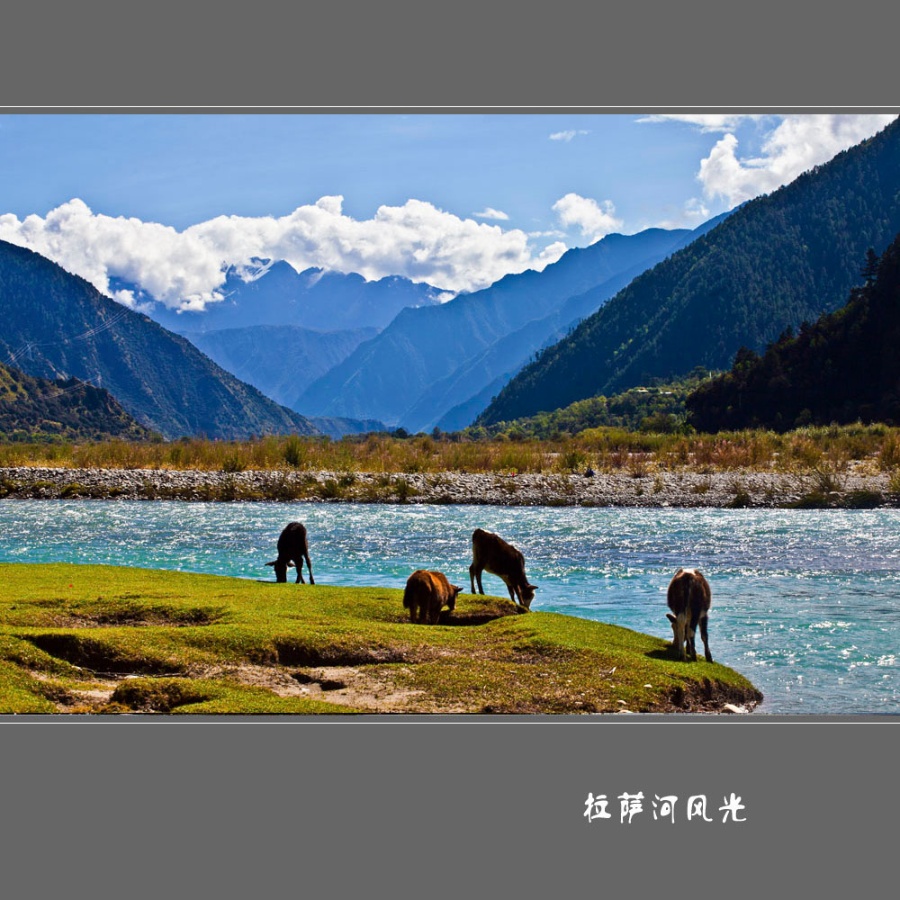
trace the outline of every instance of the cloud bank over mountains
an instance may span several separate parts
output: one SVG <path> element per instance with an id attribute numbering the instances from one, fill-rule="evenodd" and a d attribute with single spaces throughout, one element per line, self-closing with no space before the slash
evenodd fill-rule
<path id="1" fill-rule="evenodd" d="M 548 218 L 554 215 L 558 230 L 542 225 L 529 231 L 515 227 L 507 212 L 488 206 L 463 218 L 421 199 L 408 199 L 401 205 L 381 205 L 369 219 L 357 219 L 343 212 L 343 196 L 324 196 L 281 217 L 222 215 L 180 230 L 157 222 L 95 213 L 82 199 L 72 198 L 43 215 L 0 214 L 0 239 L 32 249 L 89 281 L 99 290 L 134 308 L 140 308 L 140 296 L 111 286 L 125 281 L 169 308 L 201 310 L 221 299 L 228 270 L 250 273 L 261 259 L 285 260 L 299 272 L 312 267 L 344 273 L 357 273 L 369 280 L 395 275 L 431 285 L 452 294 L 484 288 L 506 275 L 546 267 L 576 243 L 593 242 L 613 232 L 631 233 L 649 226 L 630 227 L 610 198 L 597 198 L 570 191 L 548 206 Z M 695 173 L 702 195 L 685 199 L 680 221 L 656 221 L 658 227 L 692 227 L 717 212 L 777 188 L 886 126 L 894 115 L 755 115 L 730 114 L 668 114 L 639 117 L 638 122 L 668 122 L 717 136 Z M 750 119 L 759 131 L 756 155 L 743 155 L 736 131 Z M 580 129 L 552 133 L 549 139 L 565 143 L 591 131 Z"/>
<path id="2" fill-rule="evenodd" d="M 743 119 L 770 120 L 771 116 L 749 115 L 696 114 L 646 117 L 643 121 L 675 120 L 697 126 L 708 132 L 725 132 L 702 161 L 697 176 L 707 202 L 721 197 L 731 208 L 749 199 L 774 190 L 790 182 L 804 172 L 831 159 L 837 154 L 871 136 L 889 124 L 897 116 L 878 114 L 800 114 L 778 117 L 778 122 L 763 138 L 760 155 L 743 158 L 739 152 L 739 141 L 733 132 Z"/>
<path id="3" fill-rule="evenodd" d="M 138 284 L 158 301 L 172 308 L 200 309 L 220 299 L 227 269 L 250 267 L 255 259 L 284 259 L 300 272 L 313 266 L 345 273 L 356 272 L 370 281 L 395 274 L 452 292 L 482 289 L 507 274 L 542 268 L 558 259 L 567 248 L 560 240 L 538 250 L 524 231 L 455 216 L 421 200 L 410 199 L 402 206 L 381 206 L 370 220 L 357 220 L 343 213 L 341 196 L 327 196 L 282 217 L 220 216 L 179 231 L 158 223 L 94 213 L 81 199 L 72 199 L 43 216 L 31 215 L 20 220 L 13 214 L 0 215 L 0 239 L 27 247 L 49 258 L 127 305 L 135 306 L 135 298 L 126 291 L 110 293 L 111 277 Z"/>

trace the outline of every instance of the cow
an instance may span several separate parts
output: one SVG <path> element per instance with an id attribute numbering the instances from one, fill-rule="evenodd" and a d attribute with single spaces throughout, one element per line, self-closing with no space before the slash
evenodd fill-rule
<path id="1" fill-rule="evenodd" d="M 438 623 L 442 607 L 446 605 L 451 612 L 455 609 L 455 601 L 462 588 L 449 583 L 445 575 L 439 571 L 417 570 L 407 580 L 403 598 L 403 607 L 409 610 L 410 618 L 412 623 L 433 624 Z"/>
<path id="2" fill-rule="evenodd" d="M 524 558 L 522 553 L 495 534 L 478 528 L 472 534 L 473 561 L 469 568 L 472 593 L 475 593 L 475 583 L 477 578 L 478 593 L 484 593 L 481 575 L 484 570 L 501 578 L 507 586 L 511 600 L 528 611 L 537 587 L 529 583 L 525 571 Z"/>
<path id="3" fill-rule="evenodd" d="M 308 548 L 307 531 L 304 525 L 299 522 L 291 522 L 282 531 L 277 542 L 277 559 L 265 564 L 274 567 L 277 583 L 283 583 L 287 582 L 287 569 L 295 564 L 297 571 L 296 583 L 305 583 L 302 572 L 302 565 L 305 558 L 308 569 L 310 584 L 315 585 Z"/>
<path id="4" fill-rule="evenodd" d="M 708 582 L 699 570 L 679 568 L 675 574 L 668 588 L 667 603 L 671 611 L 666 614 L 672 626 L 673 632 L 673 648 L 679 660 L 691 659 L 696 662 L 695 635 L 698 624 L 705 651 L 705 657 L 708 662 L 713 662 L 709 647 L 707 630 L 708 614 L 711 604 L 711 591 Z"/>

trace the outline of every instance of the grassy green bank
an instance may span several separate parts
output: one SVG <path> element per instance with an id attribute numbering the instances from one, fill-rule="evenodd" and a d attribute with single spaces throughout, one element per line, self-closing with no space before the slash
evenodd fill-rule
<path id="1" fill-rule="evenodd" d="M 264 583 L 216 576 L 102 566 L 2 564 L 0 568 L 0 713 L 200 713 L 243 714 L 660 712 L 717 710 L 727 703 L 753 706 L 762 696 L 744 677 L 719 664 L 677 662 L 671 658 L 666 641 L 622 628 L 551 613 L 521 613 L 506 599 L 462 594 L 453 613 L 436 626 L 412 625 L 402 607 L 402 590 Z"/>

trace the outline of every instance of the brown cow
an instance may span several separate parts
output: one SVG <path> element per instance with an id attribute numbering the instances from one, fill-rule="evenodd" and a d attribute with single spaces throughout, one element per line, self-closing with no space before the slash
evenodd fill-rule
<path id="1" fill-rule="evenodd" d="M 451 585 L 443 573 L 437 571 L 417 570 L 409 577 L 404 592 L 403 607 L 409 610 L 411 623 L 438 624 L 441 608 L 446 605 L 451 612 L 455 609 L 455 601 L 461 590 L 460 586 Z"/>
<path id="2" fill-rule="evenodd" d="M 309 553 L 306 527 L 300 522 L 291 522 L 282 530 L 277 543 L 278 558 L 265 564 L 274 567 L 277 582 L 282 583 L 286 582 L 287 569 L 296 564 L 297 574 L 296 583 L 304 583 L 302 571 L 303 560 L 305 559 L 308 567 L 310 584 L 315 585 Z"/>
<path id="3" fill-rule="evenodd" d="M 709 647 L 707 630 L 708 614 L 711 604 L 711 591 L 708 582 L 699 570 L 678 568 L 668 588 L 667 602 L 671 612 L 666 614 L 673 628 L 673 647 L 679 660 L 688 658 L 696 662 L 695 635 L 698 622 L 707 662 L 713 662 Z"/>
<path id="4" fill-rule="evenodd" d="M 472 593 L 475 593 L 475 583 L 477 578 L 478 592 L 484 594 L 481 575 L 484 570 L 501 578 L 506 585 L 511 599 L 528 610 L 538 587 L 529 584 L 525 571 L 523 554 L 497 535 L 478 528 L 474 531 L 472 537 L 473 561 L 469 568 Z"/>

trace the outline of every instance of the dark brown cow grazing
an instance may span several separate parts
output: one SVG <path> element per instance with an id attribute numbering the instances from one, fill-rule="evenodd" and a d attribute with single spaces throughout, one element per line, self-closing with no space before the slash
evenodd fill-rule
<path id="1" fill-rule="evenodd" d="M 689 658 L 696 662 L 695 635 L 698 623 L 707 661 L 713 662 L 709 648 L 707 628 L 709 611 L 711 604 L 711 591 L 708 582 L 699 570 L 678 568 L 668 588 L 667 602 L 671 612 L 666 615 L 672 625 L 673 633 L 673 647 L 678 658 L 682 660 Z"/>
<path id="2" fill-rule="evenodd" d="M 304 583 L 302 569 L 304 558 L 308 567 L 310 584 L 315 585 L 309 553 L 306 527 L 301 522 L 291 522 L 283 530 L 278 538 L 277 547 L 278 558 L 265 564 L 274 567 L 277 583 L 286 583 L 287 569 L 295 564 L 297 571 L 296 583 Z"/>
<path id="3" fill-rule="evenodd" d="M 501 578 L 507 586 L 511 599 L 525 608 L 529 609 L 537 587 L 528 583 L 525 571 L 523 554 L 497 535 L 478 528 L 474 531 L 472 537 L 473 561 L 469 568 L 472 593 L 475 593 L 475 583 L 477 578 L 478 592 L 484 594 L 481 575 L 484 570 Z"/>
<path id="4" fill-rule="evenodd" d="M 418 570 L 409 577 L 404 591 L 403 604 L 404 608 L 409 609 L 410 619 L 412 623 L 434 624 L 438 623 L 442 607 L 446 605 L 451 612 L 455 609 L 455 601 L 462 588 L 450 584 L 444 574 L 438 571 Z"/>

